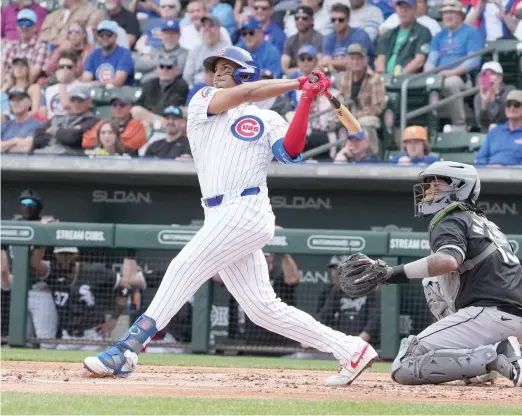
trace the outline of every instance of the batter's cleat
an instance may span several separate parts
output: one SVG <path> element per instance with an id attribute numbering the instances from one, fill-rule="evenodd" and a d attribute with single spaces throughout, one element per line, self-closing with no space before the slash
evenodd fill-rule
<path id="1" fill-rule="evenodd" d="M 138 360 L 138 354 L 157 332 L 156 323 L 152 318 L 142 315 L 136 321 L 114 346 L 94 357 L 87 357 L 84 361 L 84 367 L 92 373 L 102 377 L 112 376 L 125 377 L 129 376 L 136 367 Z"/>
<path id="2" fill-rule="evenodd" d="M 363 371 L 371 366 L 379 358 L 377 353 L 370 344 L 364 343 L 362 350 L 353 356 L 355 357 L 350 361 L 342 361 L 337 375 L 330 376 L 325 380 L 325 385 L 332 386 L 350 385 Z"/>
<path id="3" fill-rule="evenodd" d="M 511 363 L 511 375 L 509 378 L 512 380 L 515 387 L 522 387 L 522 353 L 520 344 L 516 336 L 510 336 L 506 340 L 499 343 L 497 347 L 497 353 L 505 356 Z"/>

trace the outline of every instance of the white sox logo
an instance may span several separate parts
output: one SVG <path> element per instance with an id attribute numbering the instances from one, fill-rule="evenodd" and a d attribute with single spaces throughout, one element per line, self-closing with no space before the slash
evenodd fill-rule
<path id="1" fill-rule="evenodd" d="M 102 63 L 104 64 L 100 65 L 96 71 L 96 78 L 100 81 L 108 81 L 114 79 L 115 74 L 115 70 L 112 64 L 108 63 Z"/>
<path id="2" fill-rule="evenodd" d="M 232 126 L 231 129 L 232 134 L 237 138 L 244 141 L 254 141 L 259 139 L 262 137 L 264 130 L 264 125 L 261 119 L 255 116 L 246 115 L 239 118 L 236 121 Z"/>

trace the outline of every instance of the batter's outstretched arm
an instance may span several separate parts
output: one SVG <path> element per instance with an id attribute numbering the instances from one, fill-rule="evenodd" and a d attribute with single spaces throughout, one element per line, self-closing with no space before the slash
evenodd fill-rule
<path id="1" fill-rule="evenodd" d="M 231 88 L 221 89 L 216 92 L 209 104 L 208 108 L 208 112 L 214 114 L 219 114 L 246 102 L 256 102 L 282 95 L 286 93 L 300 88 L 300 82 L 298 79 L 290 80 L 265 80 L 242 84 Z"/>

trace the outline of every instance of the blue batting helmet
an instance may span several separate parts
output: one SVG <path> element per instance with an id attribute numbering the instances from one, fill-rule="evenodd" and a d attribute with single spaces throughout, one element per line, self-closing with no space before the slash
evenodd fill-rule
<path id="1" fill-rule="evenodd" d="M 204 67 L 210 71 L 215 73 L 215 65 L 218 59 L 225 59 L 240 65 L 232 74 L 234 81 L 238 84 L 246 82 L 251 82 L 259 80 L 260 76 L 260 69 L 256 66 L 252 55 L 247 51 L 241 48 L 234 46 L 228 46 L 220 50 L 221 51 L 215 56 L 211 56 L 205 59 L 203 63 Z"/>

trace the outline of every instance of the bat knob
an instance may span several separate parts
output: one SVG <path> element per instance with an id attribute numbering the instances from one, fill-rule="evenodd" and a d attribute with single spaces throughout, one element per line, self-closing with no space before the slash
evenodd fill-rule
<path id="1" fill-rule="evenodd" d="M 319 78 L 317 75 L 313 74 L 312 74 L 310 75 L 309 75 L 308 79 L 310 83 L 314 83 L 318 82 Z"/>

